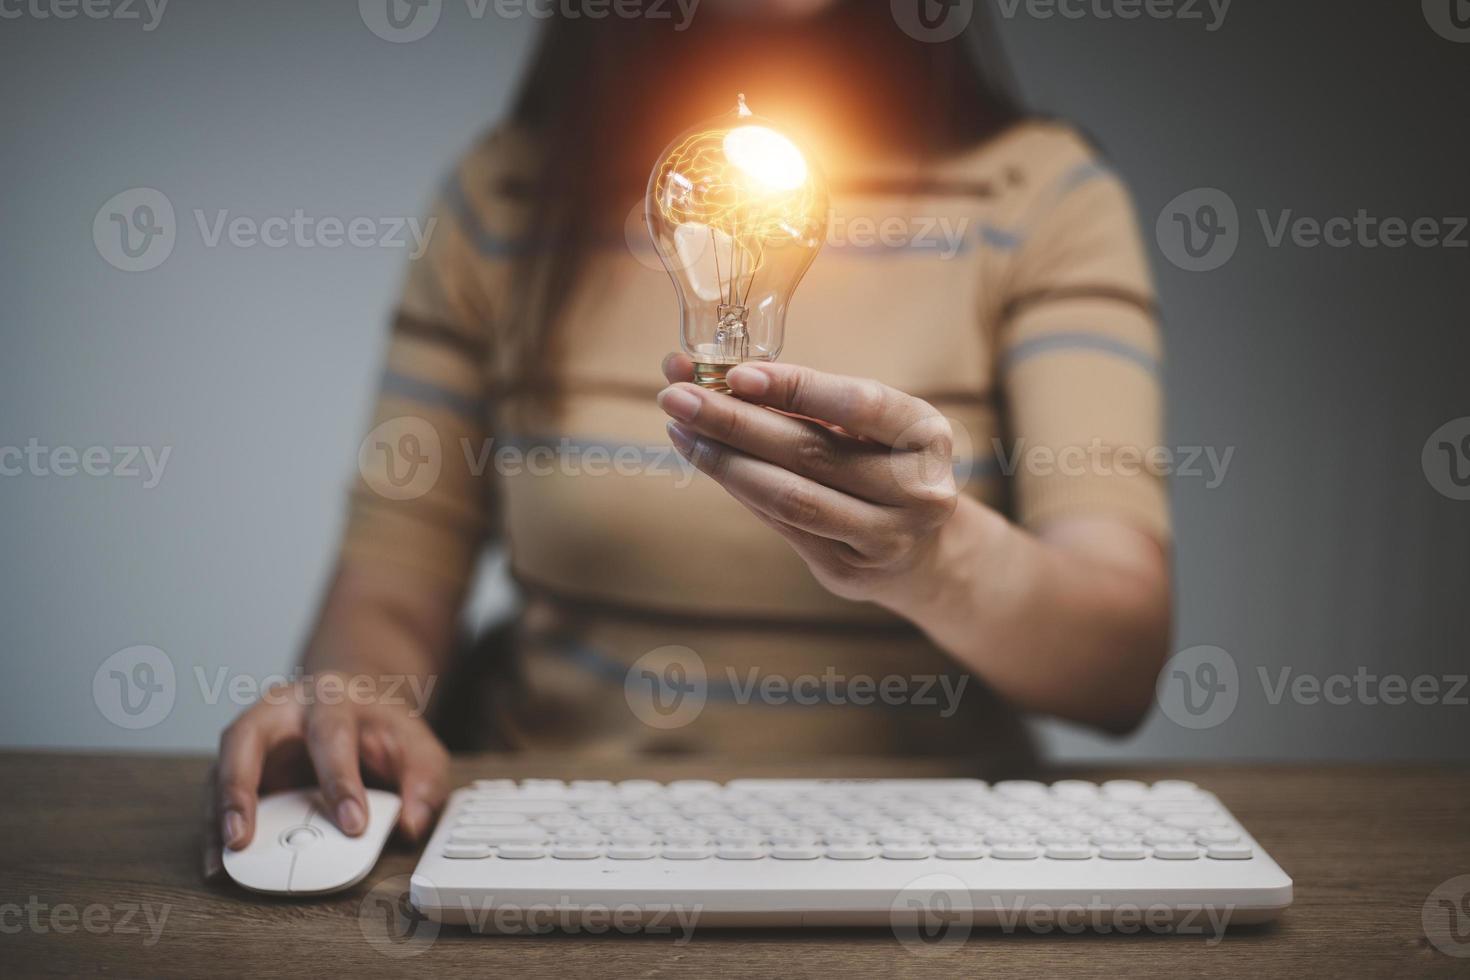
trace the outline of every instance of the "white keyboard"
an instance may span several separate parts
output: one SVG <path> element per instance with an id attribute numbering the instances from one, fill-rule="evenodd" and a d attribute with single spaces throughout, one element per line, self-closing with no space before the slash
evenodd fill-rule
<path id="1" fill-rule="evenodd" d="M 1203 910 L 1222 926 L 1269 919 L 1292 902 L 1292 881 L 1213 795 L 1187 782 L 983 782 L 976 780 L 790 780 L 678 781 L 674 783 L 484 779 L 453 794 L 412 878 L 411 901 L 428 918 L 490 932 L 569 927 L 598 915 L 650 922 L 662 915 L 681 915 L 699 925 L 893 925 L 906 911 L 936 905 L 981 926 L 1032 922 L 1036 911 L 1090 909 L 1099 922 L 1143 915 L 1174 922 Z"/>

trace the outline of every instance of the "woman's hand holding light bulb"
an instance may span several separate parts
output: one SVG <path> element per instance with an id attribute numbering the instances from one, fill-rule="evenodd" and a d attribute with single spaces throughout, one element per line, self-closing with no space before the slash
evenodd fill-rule
<path id="1" fill-rule="evenodd" d="M 694 363 L 683 353 L 667 356 L 663 370 L 671 385 L 659 394 L 659 404 L 674 419 L 669 432 L 679 452 L 789 542 L 824 587 L 840 597 L 875 602 L 915 624 L 958 661 L 1021 707 L 1081 720 L 1123 733 L 1145 716 L 1169 631 L 1168 560 L 1157 542 L 1146 533 L 1113 518 L 1080 516 L 1052 521 L 1033 532 L 1017 527 L 996 511 L 955 490 L 950 424 L 928 403 L 875 381 L 831 374 L 780 362 L 750 362 L 730 368 L 727 379 L 735 398 L 691 384 Z"/>
<path id="2" fill-rule="evenodd" d="M 926 402 L 875 381 L 830 374 L 779 362 L 752 362 L 730 368 L 727 379 L 736 399 L 692 385 L 693 363 L 685 354 L 671 354 L 663 364 L 670 385 L 658 398 L 670 418 L 669 433 L 678 451 L 789 542 L 825 588 L 844 598 L 873 601 L 899 609 L 933 588 L 940 530 L 955 514 L 958 499 L 952 464 L 953 433 L 947 419 Z"/>

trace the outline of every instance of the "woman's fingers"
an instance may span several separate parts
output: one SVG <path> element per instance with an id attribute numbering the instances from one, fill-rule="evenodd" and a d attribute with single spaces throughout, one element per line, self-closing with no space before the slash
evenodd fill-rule
<path id="1" fill-rule="evenodd" d="M 204 815 L 205 823 L 202 858 L 202 876 L 207 882 L 221 874 L 223 869 L 221 855 L 223 844 L 219 818 L 218 795 L 218 761 L 210 765 L 205 781 Z"/>
<path id="2" fill-rule="evenodd" d="M 442 805 L 448 793 L 448 754 L 427 725 L 420 718 L 396 712 L 372 717 L 362 723 L 361 758 L 366 769 L 396 789 L 402 801 L 398 823 L 399 830 L 408 840 L 417 841 L 430 828 L 434 814 Z"/>
<path id="3" fill-rule="evenodd" d="M 823 485 L 781 467 L 738 451 L 712 439 L 701 437 L 671 421 L 667 429 L 676 449 L 698 469 L 711 477 L 742 503 L 786 525 L 825 538 L 846 542 L 856 547 L 891 524 L 891 514 L 884 508 Z"/>
<path id="4" fill-rule="evenodd" d="M 256 810 L 266 756 L 279 742 L 300 734 L 300 714 L 289 705 L 275 706 L 262 703 L 247 711 L 228 727 L 221 736 L 215 783 L 215 813 L 222 843 L 233 850 L 240 850 L 253 839 Z"/>
<path id="5" fill-rule="evenodd" d="M 777 409 L 839 425 L 848 432 L 904 451 L 921 448 L 948 431 L 942 416 L 926 402 L 877 381 L 827 373 L 801 366 L 774 362 L 747 362 L 731 369 L 726 378 L 733 392 L 745 399 Z"/>
<path id="6" fill-rule="evenodd" d="M 359 836 L 367 827 L 366 795 L 360 772 L 358 745 L 360 720 L 348 705 L 316 705 L 308 716 L 306 736 L 307 746 L 319 784 L 334 820 L 340 829 L 350 836 Z"/>
<path id="7" fill-rule="evenodd" d="M 673 352 L 666 356 L 662 364 L 662 370 L 665 377 L 670 384 L 693 381 L 694 375 L 694 368 L 692 359 L 687 355 L 681 352 Z"/>
<path id="8" fill-rule="evenodd" d="M 405 726 L 405 734 L 397 772 L 397 782 L 402 799 L 399 827 L 410 840 L 417 841 L 431 830 L 434 814 L 443 806 L 448 794 L 448 754 L 425 724 Z"/>
<path id="9" fill-rule="evenodd" d="M 909 476 L 912 467 L 901 465 L 900 454 L 882 444 L 852 438 L 813 422 L 798 419 L 682 382 L 665 389 L 659 396 L 659 405 L 685 428 L 820 483 L 875 503 L 900 504 L 909 502 L 917 490 Z"/>

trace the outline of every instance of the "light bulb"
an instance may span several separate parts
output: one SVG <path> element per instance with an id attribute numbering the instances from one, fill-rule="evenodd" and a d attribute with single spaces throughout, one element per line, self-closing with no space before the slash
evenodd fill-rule
<path id="1" fill-rule="evenodd" d="M 646 219 L 655 248 L 674 282 L 680 303 L 681 347 L 695 361 L 695 380 L 706 388 L 729 392 L 724 376 L 730 367 L 747 360 L 775 360 L 783 347 L 785 319 L 791 295 L 823 244 L 829 215 L 826 184 L 817 167 L 794 141 L 748 109 L 741 94 L 736 111 L 686 130 L 662 153 L 651 174 L 646 199 Z"/>

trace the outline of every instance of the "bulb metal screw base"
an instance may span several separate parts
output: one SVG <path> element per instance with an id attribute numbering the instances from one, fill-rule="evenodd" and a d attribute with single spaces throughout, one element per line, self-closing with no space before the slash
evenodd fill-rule
<path id="1" fill-rule="evenodd" d="M 733 392 L 726 379 L 726 375 L 729 369 L 736 365 L 730 364 L 719 364 L 694 362 L 694 382 L 704 388 L 709 390 L 728 394 Z"/>

